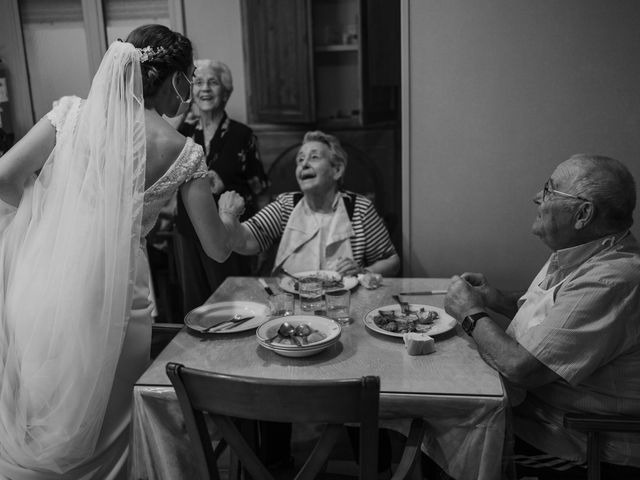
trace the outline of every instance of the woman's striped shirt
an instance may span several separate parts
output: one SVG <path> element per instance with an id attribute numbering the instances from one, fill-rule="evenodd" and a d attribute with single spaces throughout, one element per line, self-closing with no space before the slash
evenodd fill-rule
<path id="1" fill-rule="evenodd" d="M 345 202 L 355 201 L 352 209 L 347 208 L 348 211 L 353 211 L 351 218 L 354 234 L 350 239 L 354 260 L 359 266 L 366 267 L 397 253 L 391 241 L 387 230 L 371 201 L 361 195 L 352 192 L 342 191 L 342 197 Z M 290 192 L 281 194 L 272 202 L 258 212 L 244 223 L 249 229 L 258 242 L 261 251 L 266 251 L 275 243 L 279 241 L 282 235 L 293 210 L 300 196 L 300 192 Z"/>

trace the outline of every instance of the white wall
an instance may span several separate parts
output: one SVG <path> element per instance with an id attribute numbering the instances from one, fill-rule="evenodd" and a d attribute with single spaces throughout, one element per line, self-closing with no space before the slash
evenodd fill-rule
<path id="1" fill-rule="evenodd" d="M 227 111 L 230 117 L 241 122 L 246 123 L 245 77 L 244 70 L 242 28 L 240 6 L 240 0 L 189 0 L 184 2 L 185 14 L 186 34 L 192 41 L 194 45 L 196 58 L 208 58 L 221 61 L 228 65 L 232 73 L 234 84 L 234 90 L 227 105 Z"/>
<path id="2" fill-rule="evenodd" d="M 635 0 L 480 0 L 407 0 L 408 30 L 403 31 L 409 48 L 406 83 L 409 87 L 404 117 L 409 119 L 405 157 L 406 214 L 403 229 L 409 251 L 405 252 L 405 274 L 445 277 L 468 270 L 485 272 L 493 283 L 503 287 L 525 287 L 550 251 L 529 231 L 536 212 L 531 199 L 558 163 L 574 153 L 584 152 L 610 155 L 626 163 L 640 182 L 640 3 Z M 640 237 L 637 224 L 633 232 Z"/>

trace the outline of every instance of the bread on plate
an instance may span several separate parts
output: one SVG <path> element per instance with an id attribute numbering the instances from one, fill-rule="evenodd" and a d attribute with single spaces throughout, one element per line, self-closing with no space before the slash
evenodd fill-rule
<path id="1" fill-rule="evenodd" d="M 434 339 L 425 333 L 415 332 L 411 332 L 403 334 L 403 338 L 407 351 L 408 355 L 424 355 L 429 354 L 435 351 L 435 343 Z"/>

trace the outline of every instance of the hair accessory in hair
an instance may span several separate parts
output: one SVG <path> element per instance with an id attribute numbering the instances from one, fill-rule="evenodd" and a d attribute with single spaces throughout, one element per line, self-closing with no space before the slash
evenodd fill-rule
<path id="1" fill-rule="evenodd" d="M 153 59 L 166 53 L 166 49 L 161 46 L 155 49 L 150 46 L 145 47 L 136 49 L 141 53 L 140 63 L 144 63 Z"/>

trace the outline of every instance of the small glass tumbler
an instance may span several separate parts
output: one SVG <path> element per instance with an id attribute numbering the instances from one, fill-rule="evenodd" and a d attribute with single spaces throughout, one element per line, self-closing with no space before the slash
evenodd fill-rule
<path id="1" fill-rule="evenodd" d="M 272 316 L 286 316 L 294 314 L 294 298 L 293 294 L 288 293 L 284 292 L 280 292 L 275 294 L 271 296 L 269 300 L 270 304 L 270 312 Z"/>
<path id="2" fill-rule="evenodd" d="M 327 291 L 325 294 L 327 314 L 328 316 L 337 322 L 342 325 L 346 325 L 350 323 L 350 317 L 349 313 L 350 309 L 350 294 L 349 290 L 340 290 Z"/>
<path id="3" fill-rule="evenodd" d="M 306 312 L 313 312 L 325 309 L 323 294 L 323 288 L 322 279 L 315 277 L 306 277 L 299 280 L 298 284 L 299 288 L 300 302 L 300 309 Z"/>

